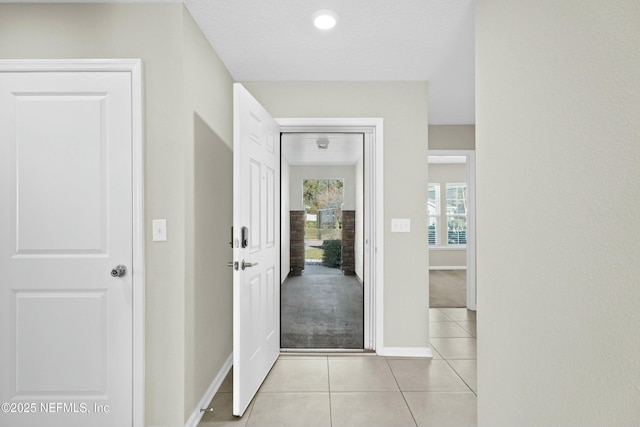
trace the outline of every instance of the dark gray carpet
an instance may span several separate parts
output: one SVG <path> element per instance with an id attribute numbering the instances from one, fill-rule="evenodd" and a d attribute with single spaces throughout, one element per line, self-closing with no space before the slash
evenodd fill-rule
<path id="1" fill-rule="evenodd" d="M 430 270 L 429 275 L 429 284 L 430 308 L 453 308 L 466 307 L 466 270 Z"/>
<path id="2" fill-rule="evenodd" d="M 343 276 L 339 269 L 306 265 L 303 275 L 288 278 L 283 284 L 281 290 L 281 348 L 327 349 L 362 349 L 364 345 L 363 302 L 363 287 L 354 276 Z"/>

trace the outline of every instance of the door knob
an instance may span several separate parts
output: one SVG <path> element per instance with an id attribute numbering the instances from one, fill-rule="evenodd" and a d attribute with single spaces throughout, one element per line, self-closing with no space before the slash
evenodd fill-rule
<path id="1" fill-rule="evenodd" d="M 111 276 L 114 277 L 123 277 L 126 273 L 126 266 L 122 265 L 118 265 L 112 269 L 111 272 Z"/>

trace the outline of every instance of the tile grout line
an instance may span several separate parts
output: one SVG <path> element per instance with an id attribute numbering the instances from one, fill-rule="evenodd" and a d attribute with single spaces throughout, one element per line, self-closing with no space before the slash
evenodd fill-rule
<path id="1" fill-rule="evenodd" d="M 391 366 L 387 357 L 385 357 L 385 360 L 391 372 L 393 377 L 396 384 L 406 406 L 410 413 L 416 427 L 418 427 L 418 423 L 413 412 L 406 399 L 404 392 L 400 386 L 398 382 L 397 378 Z"/>
<path id="2" fill-rule="evenodd" d="M 472 389 L 467 382 L 450 363 L 449 361 L 450 359 L 445 357 L 434 347 L 436 351 L 440 354 L 442 358 L 447 364 L 463 382 L 476 397 L 477 397 L 477 392 Z M 476 359 L 451 359 L 452 360 L 476 360 L 476 365 L 477 363 L 477 353 L 476 355 Z M 477 351 L 477 337 L 470 337 L 475 340 L 476 340 L 476 353 Z M 463 326 L 459 325 L 458 321 L 454 321 L 458 326 L 462 327 Z M 477 376 L 477 368 L 476 370 L 476 378 Z M 430 342 L 431 346 L 433 346 L 432 342 L 431 344 Z M 455 337 L 449 337 L 452 338 L 457 338 Z"/>
<path id="3" fill-rule="evenodd" d="M 461 380 L 477 398 L 477 393 L 473 390 L 465 380 L 451 364 L 450 364 L 448 359 L 443 359 L 447 364 Z M 455 360 L 475 360 L 473 359 L 452 359 Z M 476 375 L 477 377 L 477 373 L 476 371 Z"/>
<path id="4" fill-rule="evenodd" d="M 438 308 L 429 308 L 430 311 L 432 309 L 438 312 L 442 315 L 448 319 L 450 319 L 450 321 L 455 321 L 452 319 Z"/>

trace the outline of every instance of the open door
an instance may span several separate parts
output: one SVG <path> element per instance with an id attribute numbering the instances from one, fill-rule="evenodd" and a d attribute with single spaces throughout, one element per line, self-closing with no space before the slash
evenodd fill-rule
<path id="1" fill-rule="evenodd" d="M 280 345 L 279 301 L 280 297 L 280 226 L 279 211 L 280 189 L 280 132 L 279 125 L 242 85 L 235 83 L 234 88 L 234 158 L 233 245 L 234 261 L 233 288 L 233 415 L 242 416 L 279 355 Z"/>

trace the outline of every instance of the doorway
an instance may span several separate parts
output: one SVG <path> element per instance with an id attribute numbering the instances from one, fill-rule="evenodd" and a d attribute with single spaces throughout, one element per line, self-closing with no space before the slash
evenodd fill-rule
<path id="1" fill-rule="evenodd" d="M 384 185 L 383 154 L 383 119 L 379 118 L 281 118 L 277 120 L 283 133 L 299 132 L 304 133 L 358 133 L 364 136 L 363 192 L 364 204 L 363 256 L 364 298 L 364 350 L 384 350 L 383 316 L 384 312 L 384 283 L 383 264 L 384 254 L 383 189 Z M 282 238 L 282 280 L 289 273 L 289 239 Z M 287 233 L 286 224 L 288 216 L 282 214 L 282 234 Z M 282 211 L 287 212 L 289 207 L 283 203 Z M 284 171 L 282 179 L 287 179 Z"/>
<path id="2" fill-rule="evenodd" d="M 475 152 L 471 150 L 430 150 L 429 155 L 428 217 L 429 225 L 428 243 L 430 250 L 429 262 L 430 280 L 430 308 L 466 308 L 472 310 L 476 310 L 475 247 Z"/>
<path id="3" fill-rule="evenodd" d="M 281 347 L 285 349 L 328 350 L 364 350 L 364 290 L 365 286 L 364 259 L 364 133 L 319 133 L 289 132 L 281 135 L 281 185 L 282 215 L 285 220 L 282 226 L 283 268 L 281 291 Z"/>

